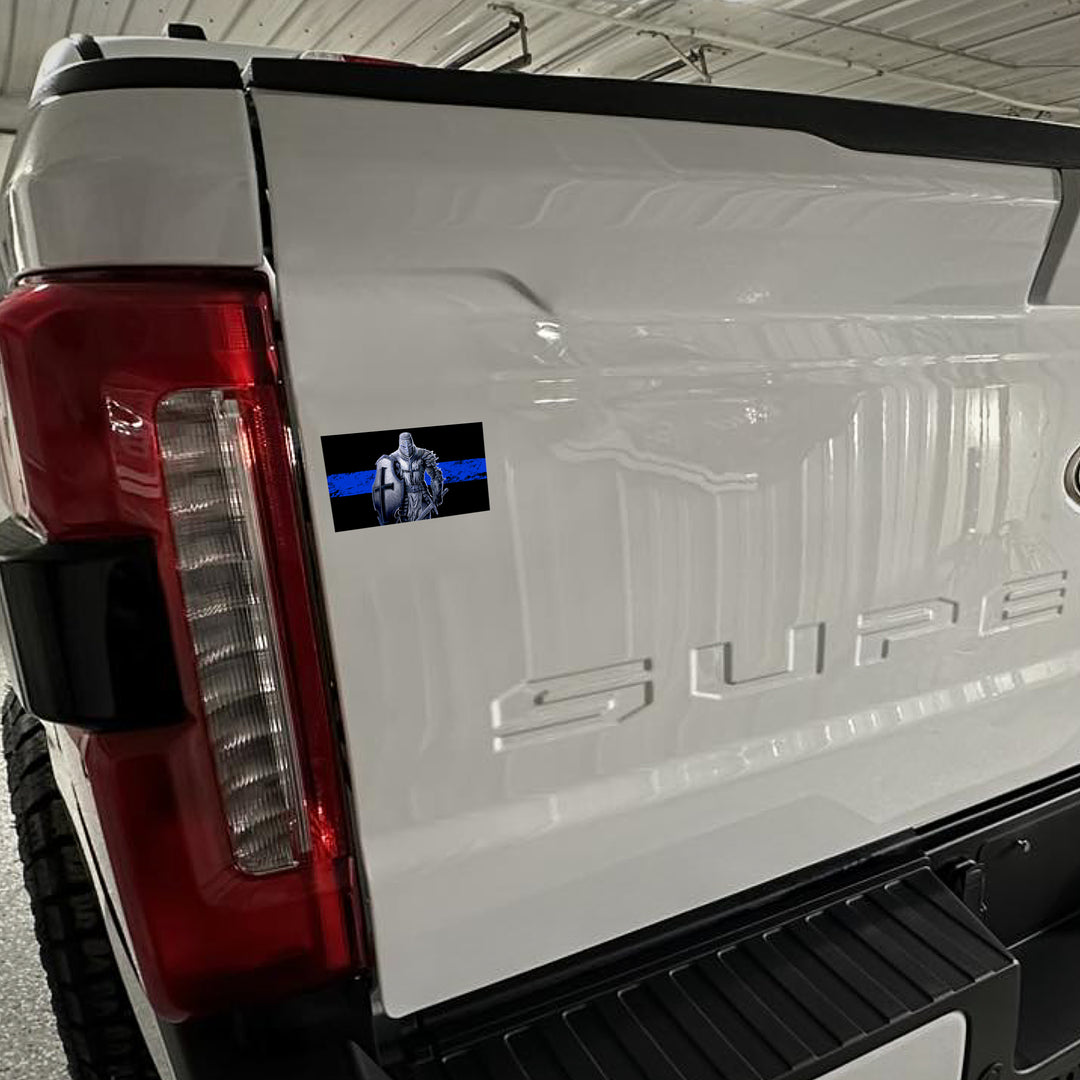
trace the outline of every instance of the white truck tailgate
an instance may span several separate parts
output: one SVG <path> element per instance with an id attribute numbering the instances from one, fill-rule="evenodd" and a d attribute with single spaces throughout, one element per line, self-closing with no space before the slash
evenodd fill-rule
<path id="1" fill-rule="evenodd" d="M 382 100 L 256 89 L 253 95 L 264 148 L 284 341 L 311 499 L 385 1009 L 399 1017 L 962 808 L 1080 760 L 1080 608 L 1072 594 L 1080 521 L 1063 493 L 1063 466 L 1080 439 L 1080 314 L 1069 308 L 1030 308 L 1025 301 L 1058 204 L 1052 169 L 852 151 L 804 132 L 693 122 Z M 438 456 L 446 497 L 401 495 L 390 460 L 402 431 Z M 378 527 L 376 487 L 389 500 L 391 527 Z"/>

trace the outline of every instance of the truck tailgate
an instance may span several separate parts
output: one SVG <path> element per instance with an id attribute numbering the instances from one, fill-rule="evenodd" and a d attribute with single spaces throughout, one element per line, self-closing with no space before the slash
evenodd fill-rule
<path id="1" fill-rule="evenodd" d="M 588 98 L 564 112 L 259 88 L 252 90 L 265 158 L 284 343 L 310 496 L 385 1008 L 399 1017 L 941 816 L 1074 764 L 1080 757 L 1080 616 L 1070 594 L 1080 523 L 1062 488 L 1063 467 L 1080 440 L 1080 319 L 1073 308 L 1029 307 L 1027 297 L 1058 206 L 1054 169 L 848 149 L 804 131 L 586 113 Z M 401 498 L 389 460 L 404 432 L 438 457 L 446 497 L 415 520 L 380 529 L 377 515 Z"/>

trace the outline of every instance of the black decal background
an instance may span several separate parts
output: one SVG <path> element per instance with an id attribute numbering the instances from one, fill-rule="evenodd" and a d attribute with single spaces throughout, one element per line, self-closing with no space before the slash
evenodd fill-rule
<path id="1" fill-rule="evenodd" d="M 321 441 L 335 530 L 340 531 L 379 526 L 371 493 L 377 459 L 397 450 L 399 433 L 409 430 L 416 446 L 436 453 L 447 484 L 445 497 L 435 519 L 490 509 L 487 484 L 487 472 L 482 423 L 469 423 L 422 427 L 404 427 L 357 433 L 323 436 Z"/>

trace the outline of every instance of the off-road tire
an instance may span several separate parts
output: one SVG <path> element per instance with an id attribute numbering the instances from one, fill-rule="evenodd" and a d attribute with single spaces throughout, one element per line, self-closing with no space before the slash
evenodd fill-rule
<path id="1" fill-rule="evenodd" d="M 111 947 L 100 907 L 71 821 L 56 784 L 41 723 L 22 708 L 14 694 L 8 690 L 2 704 L 3 750 L 25 884 L 30 900 L 41 962 L 46 974 L 59 1034 L 73 1080 L 159 1080 L 128 999 Z"/>

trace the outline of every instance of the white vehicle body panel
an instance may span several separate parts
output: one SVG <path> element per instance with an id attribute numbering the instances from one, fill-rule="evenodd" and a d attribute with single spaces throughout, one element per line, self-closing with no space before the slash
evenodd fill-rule
<path id="1" fill-rule="evenodd" d="M 271 198 L 280 311 L 309 485 L 372 910 L 381 993 L 391 1016 L 407 1014 L 957 810 L 1076 763 L 1080 754 L 1080 608 L 1072 598 L 1080 522 L 1063 493 L 1062 468 L 1080 439 L 1079 313 L 1025 305 L 1057 204 L 1052 170 L 862 153 L 801 133 L 714 125 L 255 92 Z M 334 532 L 321 436 L 479 420 L 484 424 L 491 511 L 397 528 Z M 545 722 L 544 702 L 579 694 L 581 722 Z"/>
<path id="2" fill-rule="evenodd" d="M 861 1057 L 838 1069 L 823 1075 L 819 1080 L 936 1080 L 962 1080 L 966 1041 L 967 1022 L 962 1013 L 954 1012 L 945 1015 Z"/>
<path id="3" fill-rule="evenodd" d="M 31 111 L 8 161 L 0 228 L 0 266 L 7 278 L 43 270 L 134 266 L 207 266 L 258 268 L 263 260 L 256 177 L 249 124 L 242 92 L 204 89 L 124 89 L 79 93 L 48 100 Z"/>

